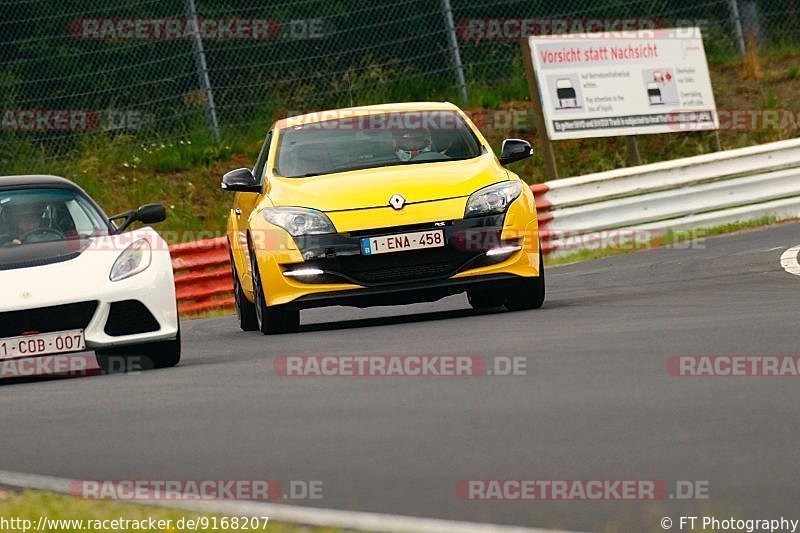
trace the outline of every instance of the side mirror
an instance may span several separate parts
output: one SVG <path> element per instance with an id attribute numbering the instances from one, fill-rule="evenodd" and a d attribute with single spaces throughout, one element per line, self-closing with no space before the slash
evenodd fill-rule
<path id="1" fill-rule="evenodd" d="M 529 142 L 521 139 L 507 139 L 502 142 L 501 155 L 499 160 L 502 165 L 506 165 L 510 163 L 532 156 L 533 150 Z"/>
<path id="2" fill-rule="evenodd" d="M 121 225 L 117 228 L 117 232 L 122 232 L 133 223 L 137 221 L 146 224 L 154 224 L 166 220 L 167 214 L 165 207 L 161 204 L 147 204 L 140 206 L 137 210 L 126 212 L 110 217 L 109 221 L 124 219 Z"/>
<path id="3" fill-rule="evenodd" d="M 153 224 L 163 222 L 167 217 L 167 213 L 165 207 L 161 204 L 148 204 L 141 206 L 137 209 L 135 217 L 137 221 L 146 224 Z"/>
<path id="4" fill-rule="evenodd" d="M 221 186 L 223 190 L 235 192 L 243 192 L 260 193 L 262 189 L 262 185 L 258 183 L 250 170 L 246 168 L 241 168 L 225 173 L 222 179 Z"/>

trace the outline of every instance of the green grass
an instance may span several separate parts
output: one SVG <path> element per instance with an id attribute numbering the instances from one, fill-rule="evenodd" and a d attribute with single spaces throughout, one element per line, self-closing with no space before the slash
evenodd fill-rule
<path id="1" fill-rule="evenodd" d="M 38 523 L 39 517 L 43 516 L 52 520 L 69 520 L 73 519 L 94 520 L 114 520 L 118 519 L 141 520 L 152 518 L 156 520 L 171 520 L 172 527 L 160 530 L 172 533 L 180 533 L 176 526 L 181 518 L 191 519 L 201 516 L 212 517 L 216 515 L 194 513 L 189 511 L 107 501 L 92 501 L 43 492 L 24 491 L 20 493 L 0 491 L 0 517 L 8 519 L 14 518 L 32 521 L 34 529 Z M 315 528 L 275 523 L 269 520 L 266 528 L 262 528 L 263 522 L 259 524 L 259 529 L 250 529 L 250 531 L 268 531 L 272 533 L 338 533 L 342 530 L 327 528 Z M 70 533 L 80 531 L 74 527 L 45 529 L 43 533 L 50 531 L 54 533 Z M 218 520 L 218 529 L 200 528 L 195 531 L 242 531 L 242 529 L 222 528 Z M 106 529 L 116 531 L 143 531 L 132 527 L 127 529 Z M 22 531 L 18 528 L 8 531 Z"/>

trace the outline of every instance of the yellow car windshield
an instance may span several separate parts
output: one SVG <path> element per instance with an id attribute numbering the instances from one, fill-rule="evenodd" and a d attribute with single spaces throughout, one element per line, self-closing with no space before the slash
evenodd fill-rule
<path id="1" fill-rule="evenodd" d="M 482 153 L 480 144 L 474 133 L 458 114 L 451 111 L 418 111 L 414 112 L 397 112 L 341 117 L 336 119 L 300 124 L 281 130 L 275 164 L 275 173 L 285 177 L 303 177 L 368 168 L 409 164 L 439 162 L 473 158 Z"/>

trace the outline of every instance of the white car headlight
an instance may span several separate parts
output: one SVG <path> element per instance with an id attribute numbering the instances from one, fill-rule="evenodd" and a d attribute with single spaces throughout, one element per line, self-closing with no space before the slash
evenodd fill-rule
<path id="1" fill-rule="evenodd" d="M 121 253 L 112 266 L 110 273 L 110 281 L 119 281 L 135 275 L 147 269 L 150 265 L 152 256 L 151 247 L 147 239 L 138 239 L 130 245 Z"/>
<path id="2" fill-rule="evenodd" d="M 284 229 L 293 236 L 324 234 L 335 233 L 336 231 L 330 219 L 323 213 L 313 209 L 293 207 L 275 207 L 263 209 L 263 216 L 267 221 Z"/>
<path id="3" fill-rule="evenodd" d="M 516 180 L 511 180 L 498 183 L 482 188 L 471 195 L 467 203 L 464 218 L 470 217 L 504 213 L 512 202 L 522 193 L 520 182 Z"/>

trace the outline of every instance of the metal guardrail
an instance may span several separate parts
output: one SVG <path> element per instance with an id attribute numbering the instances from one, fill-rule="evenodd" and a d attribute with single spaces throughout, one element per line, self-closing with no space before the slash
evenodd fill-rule
<path id="1" fill-rule="evenodd" d="M 574 237 L 612 230 L 651 232 L 694 229 L 750 220 L 770 216 L 780 219 L 800 217 L 800 138 L 768 144 L 552 181 L 531 187 L 536 195 L 545 254 L 564 252 L 566 239 L 572 239 L 568 251 L 576 251 Z"/>
<path id="2" fill-rule="evenodd" d="M 561 208 L 660 190 L 667 190 L 697 182 L 726 179 L 738 176 L 751 175 L 760 171 L 796 167 L 800 162 L 800 138 L 772 143 L 638 166 L 555 180 L 539 185 L 539 191 L 547 193 L 544 203 L 549 206 Z"/>
<path id="3" fill-rule="evenodd" d="M 593 233 L 618 230 L 657 233 L 669 230 L 686 230 L 757 219 L 766 216 L 783 219 L 800 217 L 800 138 L 780 142 L 557 180 L 532 186 L 537 205 L 544 253 L 576 252 L 574 236 L 580 236 L 578 242 L 599 246 L 615 236 L 601 235 L 585 238 Z M 171 246 L 179 310 L 183 315 L 233 308 L 232 282 L 227 239 L 223 237 Z"/>

